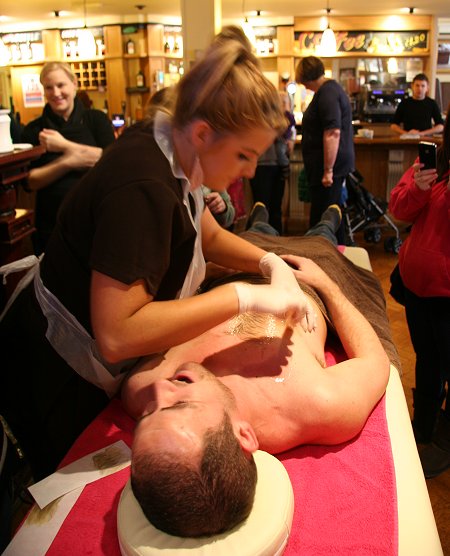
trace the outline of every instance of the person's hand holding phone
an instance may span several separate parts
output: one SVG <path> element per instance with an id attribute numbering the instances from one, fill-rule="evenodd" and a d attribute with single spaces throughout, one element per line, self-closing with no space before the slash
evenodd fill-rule
<path id="1" fill-rule="evenodd" d="M 430 188 L 436 180 L 438 176 L 437 172 L 435 168 L 427 169 L 424 168 L 424 163 L 418 162 L 413 165 L 414 173 L 414 180 L 417 187 L 423 191 L 430 189 Z"/>
<path id="2" fill-rule="evenodd" d="M 418 144 L 419 162 L 413 165 L 414 171 L 414 179 L 418 188 L 424 191 L 428 190 L 433 184 L 437 178 L 437 173 L 436 169 L 437 165 L 437 147 L 435 143 L 422 141 Z"/>

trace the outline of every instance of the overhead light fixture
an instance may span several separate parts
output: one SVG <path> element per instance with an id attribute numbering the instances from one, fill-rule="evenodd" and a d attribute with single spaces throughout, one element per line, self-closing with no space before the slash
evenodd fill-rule
<path id="1" fill-rule="evenodd" d="M 336 38 L 334 33 L 330 26 L 330 16 L 331 10 L 327 1 L 327 6 L 326 10 L 327 14 L 327 27 L 324 31 L 322 35 L 320 46 L 320 54 L 323 56 L 332 56 L 336 54 L 337 48 Z"/>
<path id="2" fill-rule="evenodd" d="M 86 0 L 83 1 L 84 11 L 84 28 L 79 30 L 78 31 L 78 53 L 80 58 L 88 59 L 96 56 L 97 51 L 95 39 L 93 33 L 87 27 L 87 15 Z"/>
<path id="3" fill-rule="evenodd" d="M 10 52 L 9 50 L 3 41 L 2 37 L 0 35 L 0 66 L 6 66 L 9 64 L 10 58 Z"/>
<path id="4" fill-rule="evenodd" d="M 387 69 L 389 74 L 394 75 L 398 73 L 398 65 L 397 58 L 393 57 L 392 57 L 388 59 L 387 64 Z"/>
<path id="5" fill-rule="evenodd" d="M 244 18 L 244 22 L 241 26 L 244 32 L 244 33 L 254 48 L 256 45 L 256 38 L 254 30 L 252 26 L 249 22 L 247 17 L 245 14 L 245 0 L 243 0 L 242 6 L 242 10 Z"/>

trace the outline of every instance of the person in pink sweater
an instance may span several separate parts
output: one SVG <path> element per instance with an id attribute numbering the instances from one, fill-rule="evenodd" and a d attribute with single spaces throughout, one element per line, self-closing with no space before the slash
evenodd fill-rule
<path id="1" fill-rule="evenodd" d="M 399 272 L 404 285 L 404 302 L 409 330 L 416 356 L 413 427 L 417 443 L 429 444 L 419 453 L 426 478 L 434 477 L 450 467 L 450 391 L 448 387 L 450 372 L 450 184 L 449 171 L 450 149 L 450 118 L 447 116 L 442 143 L 437 150 L 437 169 L 425 169 L 418 159 L 405 173 L 391 193 L 389 208 L 394 217 L 400 220 L 413 223 L 410 233 L 399 252 Z"/>

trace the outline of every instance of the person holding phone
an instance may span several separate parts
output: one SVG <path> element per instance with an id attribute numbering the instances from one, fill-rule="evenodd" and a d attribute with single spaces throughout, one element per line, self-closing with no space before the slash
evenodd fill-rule
<path id="1" fill-rule="evenodd" d="M 426 168 L 424 163 L 418 158 L 402 177 L 390 194 L 389 210 L 395 218 L 413 223 L 412 230 L 399 251 L 399 272 L 404 285 L 404 302 L 409 331 L 416 355 L 413 427 L 417 443 L 429 444 L 419 453 L 426 478 L 434 477 L 450 467 L 450 391 L 449 387 L 450 367 L 450 185 L 449 171 L 450 149 L 450 118 L 447 118 L 443 134 L 443 142 L 437 149 L 437 163 L 435 168 Z"/>

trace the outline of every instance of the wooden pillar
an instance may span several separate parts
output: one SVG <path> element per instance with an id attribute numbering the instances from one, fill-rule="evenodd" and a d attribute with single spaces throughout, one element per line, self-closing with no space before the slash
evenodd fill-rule
<path id="1" fill-rule="evenodd" d="M 188 70 L 195 61 L 205 50 L 211 42 L 215 34 L 219 32 L 221 28 L 221 0 L 181 0 L 182 27 L 184 58 L 184 66 Z"/>

